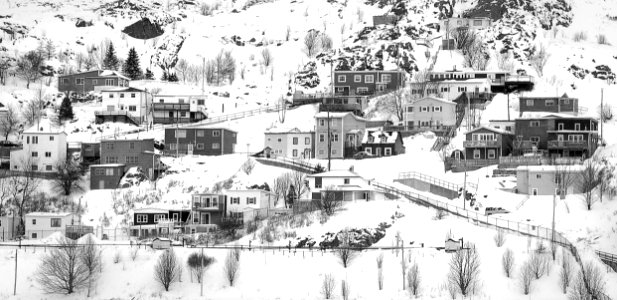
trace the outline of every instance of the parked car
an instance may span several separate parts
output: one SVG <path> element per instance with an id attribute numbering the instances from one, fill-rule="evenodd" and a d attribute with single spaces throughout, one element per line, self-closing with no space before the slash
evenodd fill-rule
<path id="1" fill-rule="evenodd" d="M 353 158 L 356 159 L 372 158 L 375 156 L 366 152 L 362 151 L 363 152 L 359 152 L 355 154 L 354 154 Z"/>
<path id="2" fill-rule="evenodd" d="M 486 207 L 485 211 L 485 215 L 488 216 L 494 214 L 498 214 L 509 213 L 509 211 L 500 207 Z"/>

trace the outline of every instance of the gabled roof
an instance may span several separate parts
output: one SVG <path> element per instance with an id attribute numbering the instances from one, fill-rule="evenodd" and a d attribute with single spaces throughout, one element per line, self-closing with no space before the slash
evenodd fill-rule
<path id="1" fill-rule="evenodd" d="M 376 128 L 372 129 L 367 129 L 364 134 L 362 141 L 362 144 L 381 144 L 381 138 L 386 137 L 385 143 L 392 144 L 396 143 L 399 136 L 399 132 L 395 131 L 385 131 L 380 128 Z M 373 141 L 369 143 L 369 137 L 373 137 Z"/>
<path id="2" fill-rule="evenodd" d="M 331 170 L 333 171 L 329 171 L 321 173 L 315 174 L 310 174 L 306 176 L 309 177 L 317 177 L 328 178 L 326 177 L 334 178 L 341 177 L 339 178 L 348 177 L 361 178 L 361 176 L 354 172 L 347 170 Z"/>
<path id="3" fill-rule="evenodd" d="M 72 213 L 70 212 L 33 212 L 26 214 L 26 216 L 31 217 L 64 217 L 72 215 Z"/>
<path id="4" fill-rule="evenodd" d="M 55 134 L 64 134 L 66 135 L 63 128 L 58 127 L 52 123 L 49 119 L 42 119 L 29 128 L 25 130 L 24 130 L 23 134 L 38 134 L 42 133 Z"/>
<path id="5" fill-rule="evenodd" d="M 290 127 L 280 126 L 276 126 L 266 130 L 265 134 L 272 134 L 293 133 L 311 133 L 315 130 L 303 128 L 302 130 L 297 127 L 289 128 Z"/>
<path id="6" fill-rule="evenodd" d="M 481 126 L 479 127 L 467 132 L 466 134 L 474 133 L 474 132 L 482 130 L 486 130 L 501 134 L 512 135 L 514 134 L 511 132 L 494 128 L 486 126 Z"/>
<path id="7" fill-rule="evenodd" d="M 347 117 L 345 116 L 350 115 L 354 118 L 359 121 L 364 121 L 362 122 L 368 121 L 365 119 L 357 116 L 351 112 L 330 112 L 329 115 L 330 119 L 337 118 L 335 119 Z M 320 112 L 315 115 L 315 118 L 327 118 L 328 116 L 328 112 Z"/>
<path id="8" fill-rule="evenodd" d="M 587 116 L 574 116 L 570 114 L 559 113 L 549 112 L 523 112 L 521 117 L 520 117 L 515 120 L 528 120 L 551 119 L 571 119 L 592 120 L 597 121 L 595 118 Z"/>
<path id="9" fill-rule="evenodd" d="M 104 77 L 120 77 L 128 80 L 129 78 L 121 74 L 120 72 L 112 70 L 101 70 L 103 71 L 99 73 L 99 76 Z"/>
<path id="10" fill-rule="evenodd" d="M 132 87 L 119 87 L 115 88 L 111 87 L 100 91 L 103 92 L 144 92 L 144 90 Z"/>
<path id="11" fill-rule="evenodd" d="M 414 105 L 420 102 L 425 101 L 435 101 L 446 104 L 456 105 L 456 103 L 452 101 L 449 101 L 444 99 L 431 96 L 427 96 L 427 97 L 422 98 L 408 105 Z"/>

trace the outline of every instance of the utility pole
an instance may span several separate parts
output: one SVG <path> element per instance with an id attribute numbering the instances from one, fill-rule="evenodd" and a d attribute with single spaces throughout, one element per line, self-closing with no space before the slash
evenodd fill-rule
<path id="1" fill-rule="evenodd" d="M 552 216 L 552 224 L 551 243 L 551 252 L 554 260 L 556 259 L 555 250 L 556 252 L 555 245 L 555 214 L 556 198 L 557 190 L 556 188 L 553 194 Z"/>
<path id="2" fill-rule="evenodd" d="M 205 57 L 202 57 L 202 85 L 201 92 L 202 90 L 202 95 L 203 97 L 205 92 L 204 88 L 205 72 Z"/>
<path id="3" fill-rule="evenodd" d="M 403 239 L 400 240 L 401 244 L 401 260 L 402 276 L 403 290 L 405 290 L 405 268 L 404 251 L 404 243 Z"/>
<path id="4" fill-rule="evenodd" d="M 204 269 L 203 271 L 204 266 L 203 265 L 204 261 L 203 246 L 201 249 L 201 256 L 199 260 L 200 262 L 201 283 L 200 288 L 200 296 L 203 297 L 203 291 L 204 273 Z"/>
<path id="5" fill-rule="evenodd" d="M 179 156 L 179 123 L 178 125 L 179 119 L 179 111 L 176 111 L 176 135 L 176 158 L 180 157 Z"/>
<path id="6" fill-rule="evenodd" d="M 463 209 L 465 209 L 466 195 L 467 191 L 466 187 L 467 175 L 467 153 L 465 153 L 464 160 L 464 172 L 465 170 L 464 177 L 463 195 Z"/>
<path id="7" fill-rule="evenodd" d="M 600 127 L 600 142 L 602 146 L 603 144 L 603 138 L 604 120 L 604 115 L 603 96 L 603 87 L 601 90 L 601 99 L 600 118 Z"/>
<path id="8" fill-rule="evenodd" d="M 331 123 L 330 116 L 330 112 L 328 109 L 327 113 L 327 117 L 328 143 L 328 171 L 332 170 L 331 169 L 331 136 L 330 121 Z M 333 64 L 333 60 L 331 57 L 331 97 L 334 98 L 334 81 Z"/>
<path id="9" fill-rule="evenodd" d="M 16 289 L 17 273 L 17 263 L 18 253 L 18 249 L 16 249 L 15 258 L 15 264 L 14 281 L 14 297 L 16 294 Z"/>

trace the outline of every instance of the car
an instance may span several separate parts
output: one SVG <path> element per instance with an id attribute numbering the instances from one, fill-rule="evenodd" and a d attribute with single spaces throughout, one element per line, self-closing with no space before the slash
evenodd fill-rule
<path id="1" fill-rule="evenodd" d="M 494 214 L 498 214 L 509 213 L 509 211 L 500 207 L 486 207 L 485 210 L 485 215 L 488 216 Z"/>
<path id="2" fill-rule="evenodd" d="M 357 153 L 352 157 L 355 159 L 359 159 L 370 158 L 375 157 L 371 154 L 363 151 Z"/>

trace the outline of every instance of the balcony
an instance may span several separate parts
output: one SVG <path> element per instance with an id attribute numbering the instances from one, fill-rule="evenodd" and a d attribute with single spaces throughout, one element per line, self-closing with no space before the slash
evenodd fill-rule
<path id="1" fill-rule="evenodd" d="M 538 146 L 537 145 L 537 144 L 531 141 L 516 141 L 516 139 L 513 143 L 514 148 L 517 149 L 531 149 Z"/>
<path id="2" fill-rule="evenodd" d="M 320 104 L 319 106 L 319 110 L 320 112 L 324 111 L 337 112 L 348 112 L 346 111 L 354 112 L 358 112 L 362 111 L 362 106 L 359 104 Z"/>
<path id="3" fill-rule="evenodd" d="M 153 103 L 153 110 L 156 111 L 190 111 L 190 104 L 186 103 L 185 104 L 173 103 Z"/>
<path id="4" fill-rule="evenodd" d="M 210 206 L 202 205 L 199 203 L 194 203 L 192 207 L 192 210 L 205 211 L 222 211 L 222 207 L 217 205 L 216 206 L 208 205 Z"/>
<path id="5" fill-rule="evenodd" d="M 94 112 L 96 120 L 101 122 L 112 120 L 112 121 L 116 121 L 115 119 L 119 117 L 121 118 L 125 118 L 130 121 L 137 125 L 141 124 L 140 119 L 129 112 L 124 110 L 115 110 L 111 111 L 103 110 L 99 110 L 101 111 L 96 111 Z"/>
<path id="6" fill-rule="evenodd" d="M 463 146 L 466 148 L 497 148 L 501 147 L 501 143 L 497 140 L 492 140 L 494 141 L 463 141 Z"/>
<path id="7" fill-rule="evenodd" d="M 548 148 L 551 149 L 587 149 L 589 145 L 588 146 L 588 141 L 565 141 L 551 140 L 549 141 L 548 142 Z"/>

